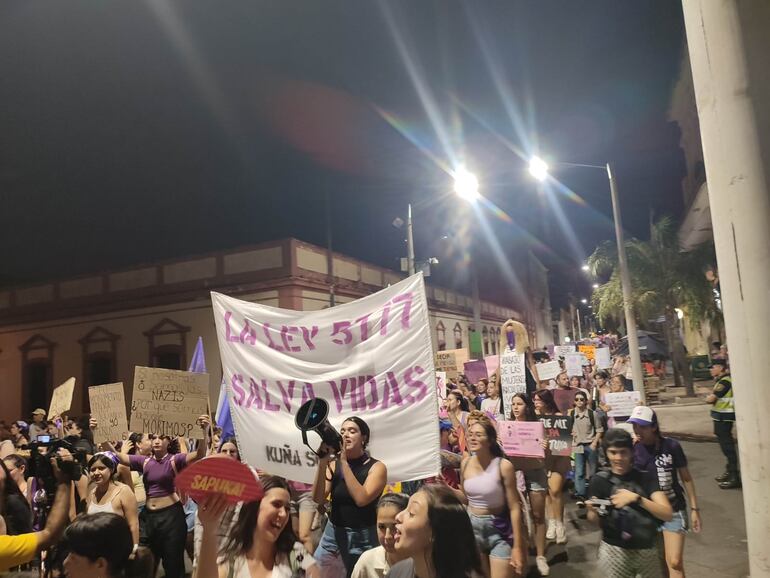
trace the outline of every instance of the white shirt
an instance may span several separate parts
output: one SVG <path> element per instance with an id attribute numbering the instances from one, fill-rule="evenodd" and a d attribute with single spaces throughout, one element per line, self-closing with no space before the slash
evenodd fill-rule
<path id="1" fill-rule="evenodd" d="M 386 559 L 386 553 L 383 546 L 379 546 L 365 552 L 361 555 L 354 568 L 352 574 L 352 578 L 383 578 L 391 568 Z"/>
<path id="2" fill-rule="evenodd" d="M 391 567 L 390 571 L 386 575 L 387 578 L 415 578 L 414 561 L 410 558 L 408 558 L 400 562 Z"/>
<path id="3" fill-rule="evenodd" d="M 293 549 L 293 557 L 301 570 L 301 575 L 304 576 L 306 571 L 315 565 L 315 561 L 300 542 L 296 542 Z M 284 554 L 279 554 L 276 558 L 271 575 L 272 578 L 293 578 L 292 570 L 290 558 Z M 234 561 L 234 578 L 251 578 L 251 576 L 245 556 L 238 556 Z"/>

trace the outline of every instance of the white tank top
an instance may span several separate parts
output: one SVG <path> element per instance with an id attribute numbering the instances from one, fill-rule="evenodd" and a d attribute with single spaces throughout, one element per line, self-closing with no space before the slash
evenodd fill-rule
<path id="1" fill-rule="evenodd" d="M 107 502 L 103 504 L 97 504 L 96 499 L 95 490 L 92 491 L 90 500 L 87 509 L 87 514 L 103 513 L 117 513 L 113 507 L 112 503 L 121 488 L 117 488 Z"/>

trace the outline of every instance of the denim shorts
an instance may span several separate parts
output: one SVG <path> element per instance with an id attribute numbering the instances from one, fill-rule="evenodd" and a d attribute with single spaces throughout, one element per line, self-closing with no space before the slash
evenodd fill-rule
<path id="1" fill-rule="evenodd" d="M 663 531 L 675 533 L 687 533 L 689 528 L 688 519 L 686 511 L 674 511 L 672 521 L 663 523 L 660 528 L 660 531 Z"/>
<path id="2" fill-rule="evenodd" d="M 481 553 L 492 558 L 506 559 L 510 558 L 512 549 L 510 544 L 506 540 L 499 532 L 493 523 L 494 515 L 478 515 L 468 512 L 471 521 L 476 542 Z"/>
<path id="3" fill-rule="evenodd" d="M 336 526 L 329 520 L 324 529 L 323 534 L 313 556 L 321 569 L 331 564 L 333 558 L 340 556 L 348 574 L 349 577 L 359 557 L 366 551 L 379 546 L 376 525 L 371 527 L 355 528 Z"/>
<path id="4" fill-rule="evenodd" d="M 523 471 L 526 488 L 527 492 L 544 492 L 548 491 L 548 480 L 545 468 L 538 468 L 536 469 Z"/>

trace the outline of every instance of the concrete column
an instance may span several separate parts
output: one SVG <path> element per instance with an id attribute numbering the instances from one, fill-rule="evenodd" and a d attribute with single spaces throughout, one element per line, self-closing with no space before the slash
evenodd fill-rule
<path id="1" fill-rule="evenodd" d="M 685 22 L 699 116 L 722 294 L 724 314 L 734 388 L 751 574 L 752 578 L 770 577 L 770 418 L 770 388 L 767 383 L 768 356 L 767 345 L 770 326 L 770 147 L 770 75 L 767 68 L 770 48 L 770 2 L 762 0 L 683 0 Z"/>

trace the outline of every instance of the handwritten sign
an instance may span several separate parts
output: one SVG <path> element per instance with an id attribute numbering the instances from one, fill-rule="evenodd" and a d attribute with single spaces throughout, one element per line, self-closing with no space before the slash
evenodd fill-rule
<path id="1" fill-rule="evenodd" d="M 571 353 L 566 356 L 565 361 L 565 366 L 568 376 L 582 376 L 583 374 L 582 367 L 584 358 L 583 354 L 579 353 Z"/>
<path id="2" fill-rule="evenodd" d="M 488 378 L 486 364 L 484 360 L 474 360 L 472 361 L 468 361 L 464 363 L 464 373 L 467 379 L 470 383 L 474 384 L 483 379 Z"/>
<path id="3" fill-rule="evenodd" d="M 497 424 L 498 431 L 500 436 L 505 454 L 509 456 L 520 457 L 527 457 L 544 458 L 544 450 L 542 444 L 545 434 L 543 424 L 539 421 L 528 422 L 516 421 L 502 421 Z"/>
<path id="4" fill-rule="evenodd" d="M 594 360 L 595 356 L 596 347 L 593 345 L 578 345 L 578 351 L 584 355 L 588 361 Z"/>
<path id="5" fill-rule="evenodd" d="M 537 365 L 537 370 L 538 376 L 541 381 L 544 381 L 556 378 L 562 370 L 559 361 L 549 361 Z"/>
<path id="6" fill-rule="evenodd" d="M 543 416 L 540 420 L 543 426 L 546 437 L 549 441 L 549 449 L 552 455 L 557 456 L 570 456 L 572 452 L 572 432 L 573 418 L 570 416 Z"/>
<path id="7" fill-rule="evenodd" d="M 599 369 L 608 369 L 612 368 L 612 362 L 610 353 L 610 349 L 607 347 L 600 347 L 596 349 L 595 354 L 596 364 Z"/>
<path id="8" fill-rule="evenodd" d="M 48 417 L 49 420 L 56 416 L 61 416 L 70 411 L 76 379 L 72 376 L 54 390 L 49 408 Z"/>
<path id="9" fill-rule="evenodd" d="M 435 356 L 435 366 L 436 370 L 446 372 L 448 378 L 457 378 L 464 368 L 464 363 L 469 360 L 469 355 L 467 349 L 457 349 L 437 352 Z"/>
<path id="10" fill-rule="evenodd" d="M 131 408 L 130 425 L 131 431 L 163 435 L 189 437 L 199 439 L 203 439 L 203 432 L 196 424 L 198 417 L 208 412 L 209 374 L 136 366 L 135 371 Z"/>
<path id="11" fill-rule="evenodd" d="M 570 354 L 575 353 L 575 345 L 554 345 L 554 357 L 557 358 L 561 357 L 566 358 L 566 356 Z"/>
<path id="12" fill-rule="evenodd" d="M 516 353 L 515 351 L 507 350 L 500 357 L 500 385 L 504 408 L 504 415 L 509 416 L 511 411 L 511 402 L 512 396 L 516 393 L 526 393 L 526 377 L 525 358 L 524 353 Z"/>
<path id="13" fill-rule="evenodd" d="M 125 440 L 129 431 L 128 427 L 123 383 L 114 383 L 97 386 L 92 386 L 88 388 L 91 416 L 97 421 L 98 426 L 94 431 L 94 443 L 99 444 L 110 441 Z"/>
<path id="14" fill-rule="evenodd" d="M 611 417 L 629 417 L 640 400 L 640 392 L 636 391 L 628 391 L 630 392 L 608 393 L 605 395 L 606 403 L 611 408 L 608 414 Z"/>
<path id="15" fill-rule="evenodd" d="M 389 481 L 408 481 L 436 476 L 440 470 L 440 442 L 433 352 L 431 346 L 429 314 L 423 277 L 418 274 L 361 299 L 318 311 L 293 311 L 249 302 L 212 292 L 213 310 L 229 403 L 243 458 L 251 465 L 298 482 L 313 483 L 316 473 L 318 457 L 304 445 L 294 420 L 298 409 L 311 398 L 323 398 L 329 402 L 328 422 L 338 429 L 346 418 L 356 414 L 364 418 L 373 432 L 370 452 L 387 465 Z M 467 352 L 453 354 L 445 367 L 457 367 L 458 358 Z M 311 431 L 309 443 L 317 447 L 321 439 Z"/>
<path id="16" fill-rule="evenodd" d="M 212 456 L 195 463 L 187 468 L 175 478 L 175 484 L 182 493 L 199 501 L 207 496 L 214 495 L 221 495 L 230 503 L 258 501 L 264 494 L 262 487 L 255 475 L 249 467 L 235 460 L 226 457 Z"/>

